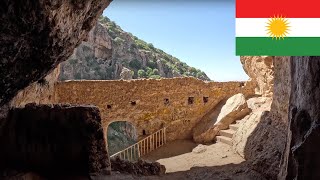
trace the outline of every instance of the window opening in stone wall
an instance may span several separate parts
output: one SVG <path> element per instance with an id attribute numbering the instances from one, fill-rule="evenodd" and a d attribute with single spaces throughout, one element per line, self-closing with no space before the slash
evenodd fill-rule
<path id="1" fill-rule="evenodd" d="M 111 105 L 107 105 L 107 109 L 111 109 L 113 107 Z"/>
<path id="2" fill-rule="evenodd" d="M 169 100 L 170 99 L 166 98 L 164 100 L 164 105 L 169 105 Z"/>
<path id="3" fill-rule="evenodd" d="M 130 102 L 132 106 L 135 106 L 136 105 L 136 101 L 132 101 Z"/>
<path id="4" fill-rule="evenodd" d="M 188 100 L 188 104 L 193 104 L 194 102 L 194 97 L 189 97 Z"/>
<path id="5" fill-rule="evenodd" d="M 146 135 L 146 131 L 144 129 L 142 132 L 143 135 Z"/>
<path id="6" fill-rule="evenodd" d="M 203 102 L 206 103 L 209 101 L 209 97 L 203 97 Z"/>

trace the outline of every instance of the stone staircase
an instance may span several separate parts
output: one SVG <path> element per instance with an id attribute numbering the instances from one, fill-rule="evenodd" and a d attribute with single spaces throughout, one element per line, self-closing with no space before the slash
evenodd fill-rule
<path id="1" fill-rule="evenodd" d="M 229 145 L 232 146 L 232 138 L 234 134 L 239 127 L 239 122 L 240 124 L 241 120 L 237 120 L 234 124 L 230 124 L 229 127 L 229 129 L 219 131 L 218 135 L 216 137 L 216 142 L 221 142 Z"/>

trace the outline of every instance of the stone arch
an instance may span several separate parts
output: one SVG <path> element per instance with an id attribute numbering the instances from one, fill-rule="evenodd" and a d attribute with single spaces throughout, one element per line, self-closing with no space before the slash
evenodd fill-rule
<path id="1" fill-rule="evenodd" d="M 137 128 L 133 122 L 124 120 L 117 120 L 109 123 L 106 128 L 106 140 L 107 142 L 109 155 L 111 155 L 124 149 L 138 142 L 138 137 Z"/>

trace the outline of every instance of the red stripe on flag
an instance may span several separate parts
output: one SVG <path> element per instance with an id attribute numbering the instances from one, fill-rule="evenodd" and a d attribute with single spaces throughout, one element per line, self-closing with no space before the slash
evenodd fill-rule
<path id="1" fill-rule="evenodd" d="M 269 18 L 275 15 L 280 15 L 284 16 L 288 18 L 320 18 L 320 0 L 236 0 L 236 18 Z"/>

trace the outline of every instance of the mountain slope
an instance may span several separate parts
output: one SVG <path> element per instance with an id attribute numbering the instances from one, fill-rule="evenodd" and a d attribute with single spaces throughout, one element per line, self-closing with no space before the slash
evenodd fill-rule
<path id="1" fill-rule="evenodd" d="M 90 32 L 87 40 L 81 43 L 74 51 L 73 55 L 66 61 L 60 64 L 60 80 L 83 79 L 93 80 L 94 79 L 103 79 L 107 80 L 116 79 L 159 78 L 163 77 L 168 78 L 186 76 L 192 76 L 204 80 L 210 80 L 204 72 L 193 67 L 188 66 L 187 64 L 155 47 L 151 43 L 147 43 L 131 34 L 124 31 L 117 25 L 106 17 L 100 17 L 99 22 Z"/>

